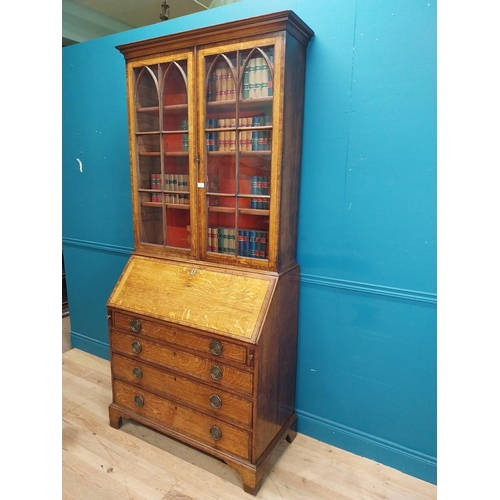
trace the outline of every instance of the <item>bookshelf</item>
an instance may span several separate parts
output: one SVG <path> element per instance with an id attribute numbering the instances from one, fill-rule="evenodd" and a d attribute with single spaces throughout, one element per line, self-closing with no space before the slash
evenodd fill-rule
<path id="1" fill-rule="evenodd" d="M 297 229 L 306 50 L 313 33 L 291 10 L 118 46 L 126 61 L 134 235 L 134 251 L 107 303 L 114 401 L 109 405 L 110 424 L 119 429 L 123 418 L 130 418 L 222 459 L 240 473 L 245 491 L 256 495 L 273 448 L 283 437 L 292 442 L 297 430 L 294 406 L 298 313 L 299 267 L 296 261 Z"/>

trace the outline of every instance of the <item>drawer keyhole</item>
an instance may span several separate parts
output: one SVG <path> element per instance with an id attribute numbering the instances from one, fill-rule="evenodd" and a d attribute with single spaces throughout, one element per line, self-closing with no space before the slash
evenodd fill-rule
<path id="1" fill-rule="evenodd" d="M 210 435 L 213 439 L 217 441 L 221 439 L 222 437 L 222 431 L 216 426 L 212 426 L 210 429 Z"/>
<path id="2" fill-rule="evenodd" d="M 211 353 L 217 356 L 219 356 L 221 355 L 223 351 L 223 347 L 221 343 L 219 341 L 215 340 L 211 341 L 209 346 Z"/>
<path id="3" fill-rule="evenodd" d="M 132 351 L 137 354 L 139 354 L 142 350 L 142 346 L 139 341 L 134 340 L 131 345 Z"/>
<path id="4" fill-rule="evenodd" d="M 214 394 L 210 396 L 210 403 L 213 408 L 217 409 L 221 408 L 222 404 L 222 400 L 221 399 L 218 395 Z"/>
<path id="5" fill-rule="evenodd" d="M 223 374 L 221 369 L 219 366 L 215 365 L 213 365 L 210 369 L 210 376 L 215 380 L 219 380 L 221 379 Z"/>
<path id="6" fill-rule="evenodd" d="M 141 329 L 141 324 L 139 320 L 137 319 L 132 319 L 130 323 L 130 328 L 133 332 L 138 333 Z"/>

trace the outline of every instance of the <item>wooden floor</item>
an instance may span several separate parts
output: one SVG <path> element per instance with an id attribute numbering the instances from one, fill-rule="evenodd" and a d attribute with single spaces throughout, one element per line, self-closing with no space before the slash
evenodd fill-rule
<path id="1" fill-rule="evenodd" d="M 436 486 L 417 479 L 375 462 L 349 453 L 299 434 L 290 446 L 284 439 L 274 451 L 265 473 L 262 488 L 255 498 L 243 491 L 239 475 L 224 463 L 134 422 L 125 420 L 121 430 L 110 428 L 108 421 L 108 406 L 111 401 L 110 373 L 109 362 L 69 346 L 62 356 L 63 413 L 62 418 L 62 478 L 63 500 L 100 500 L 151 499 L 164 500 L 279 499 L 294 500 L 340 500 L 403 499 L 424 500 L 436 498 Z"/>

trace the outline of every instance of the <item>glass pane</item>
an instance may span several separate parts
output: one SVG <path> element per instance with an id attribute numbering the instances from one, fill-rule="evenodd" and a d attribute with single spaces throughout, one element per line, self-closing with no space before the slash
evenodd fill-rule
<path id="1" fill-rule="evenodd" d="M 187 194 L 171 194 L 164 197 L 167 199 L 166 210 L 166 245 L 168 246 L 182 248 L 189 248 L 191 243 L 190 240 L 190 230 L 189 207 L 189 198 Z"/>
<path id="2" fill-rule="evenodd" d="M 235 219 L 235 198 L 227 196 L 207 196 L 208 212 L 208 223 L 207 246 L 207 251 L 215 253 L 235 255 L 236 236 Z"/>
<path id="3" fill-rule="evenodd" d="M 154 174 L 161 175 L 161 163 L 160 140 L 159 134 L 149 135 L 136 135 L 137 153 L 138 177 L 138 189 L 151 189 L 151 175 Z M 157 189 L 161 189 L 160 185 Z"/>
<path id="4" fill-rule="evenodd" d="M 135 69 L 136 85 L 135 95 L 138 193 L 140 217 L 140 239 L 142 243 L 180 248 L 190 248 L 191 243 L 190 232 L 189 158 L 189 141 L 187 95 L 187 60 L 160 64 Z"/>
<path id="5" fill-rule="evenodd" d="M 149 67 L 144 67 L 135 69 L 136 86 L 135 91 L 136 127 L 137 132 L 146 132 L 159 131 L 159 107 L 158 84 L 158 67 L 156 65 Z"/>
<path id="6" fill-rule="evenodd" d="M 205 75 L 206 73 L 206 98 L 207 102 L 231 101 L 235 101 L 236 97 L 236 52 L 221 54 L 206 58 Z"/>
<path id="7" fill-rule="evenodd" d="M 269 223 L 272 134 L 273 80 L 273 46 L 268 46 L 205 57 L 206 91 L 205 124 L 206 153 L 205 178 L 207 198 L 207 251 L 251 258 L 267 259 Z M 236 83 L 238 101 L 234 101 L 233 83 L 226 78 L 229 73 Z"/>
<path id="8" fill-rule="evenodd" d="M 162 106 L 163 158 L 163 185 L 166 221 L 165 225 L 166 245 L 171 247 L 184 248 L 191 248 L 190 230 L 189 159 L 189 141 L 187 95 L 187 60 L 169 62 L 161 65 L 162 82 L 162 93 L 161 98 Z"/>
<path id="9" fill-rule="evenodd" d="M 241 52 L 241 59 L 242 84 L 240 90 L 241 100 L 273 97 L 274 47 L 263 47 Z"/>
<path id="10" fill-rule="evenodd" d="M 162 65 L 162 72 L 164 76 L 162 94 L 163 114 L 162 118 L 163 122 L 162 130 L 167 131 L 175 131 L 186 130 L 187 135 L 187 122 L 188 114 L 187 107 L 187 63 L 185 60 Z"/>
<path id="11" fill-rule="evenodd" d="M 142 243 L 146 243 L 159 245 L 163 245 L 163 225 L 162 202 L 162 193 L 144 192 L 139 192 L 140 218 L 140 238 Z"/>

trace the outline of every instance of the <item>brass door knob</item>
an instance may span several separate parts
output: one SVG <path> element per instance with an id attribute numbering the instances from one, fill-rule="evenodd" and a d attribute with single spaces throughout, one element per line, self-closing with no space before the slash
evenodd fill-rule
<path id="1" fill-rule="evenodd" d="M 221 439 L 222 437 L 222 431 L 216 426 L 212 426 L 210 429 L 210 435 L 213 439 L 217 441 Z"/>
<path id="2" fill-rule="evenodd" d="M 132 371 L 134 377 L 138 379 L 141 379 L 143 375 L 141 368 L 139 366 L 135 366 Z"/>
<path id="3" fill-rule="evenodd" d="M 133 332 L 138 333 L 141 329 L 141 324 L 139 320 L 137 319 L 132 319 L 130 323 L 130 328 Z"/>
<path id="4" fill-rule="evenodd" d="M 213 408 L 217 409 L 221 408 L 222 404 L 222 400 L 221 399 L 218 395 L 214 394 L 210 396 L 210 403 Z"/>
<path id="5" fill-rule="evenodd" d="M 139 354 L 142 350 L 142 346 L 139 341 L 134 340 L 131 345 L 132 351 L 137 354 Z"/>
<path id="6" fill-rule="evenodd" d="M 221 379 L 223 374 L 221 369 L 219 366 L 215 365 L 212 365 L 210 369 L 210 376 L 215 380 L 219 380 Z"/>
<path id="7" fill-rule="evenodd" d="M 136 395 L 134 398 L 134 404 L 138 407 L 142 407 L 144 404 L 144 400 L 141 395 Z"/>
<path id="8" fill-rule="evenodd" d="M 219 341 L 215 340 L 211 341 L 209 346 L 211 353 L 217 356 L 219 356 L 221 355 L 223 351 L 223 347 L 221 343 Z"/>

